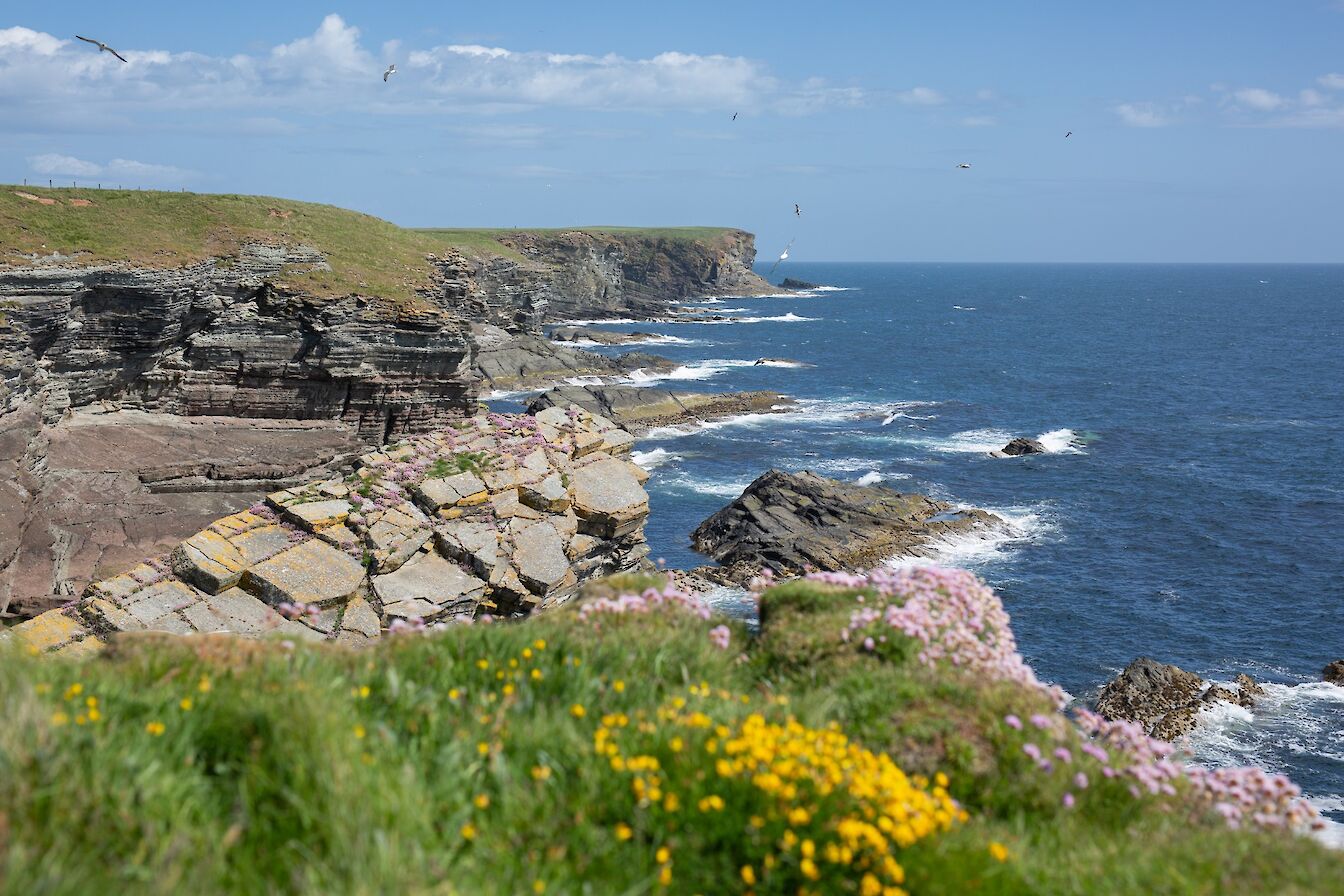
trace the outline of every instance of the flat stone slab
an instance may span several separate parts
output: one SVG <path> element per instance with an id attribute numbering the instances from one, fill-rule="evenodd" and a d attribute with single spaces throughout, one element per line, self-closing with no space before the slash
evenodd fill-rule
<path id="1" fill-rule="evenodd" d="M 249 569 L 243 577 L 241 585 L 245 590 L 272 605 L 287 601 L 326 606 L 345 602 L 359 592 L 365 580 L 365 569 L 359 560 L 317 539 L 312 539 L 287 549 Z"/>
<path id="2" fill-rule="evenodd" d="M 553 474 L 537 482 L 520 484 L 518 488 L 518 496 L 521 503 L 536 510 L 551 513 L 560 513 L 569 508 L 571 502 L 568 490 L 558 474 Z"/>
<path id="3" fill-rule="evenodd" d="M 572 476 L 573 508 L 580 521 L 579 531 L 608 538 L 628 534 L 640 526 L 648 513 L 648 496 L 628 462 L 608 456 L 600 456 L 595 460 L 577 468 Z"/>
<path id="4" fill-rule="evenodd" d="M 575 579 L 564 551 L 564 542 L 560 534 L 550 522 L 534 522 L 514 535 L 515 546 L 512 561 L 524 586 L 534 594 L 543 595 L 561 586 L 574 583 Z"/>
<path id="5" fill-rule="evenodd" d="M 285 518 L 310 532 L 314 532 L 344 522 L 351 510 L 351 503 L 343 499 L 330 500 L 290 504 L 284 508 L 283 513 Z"/>
<path id="6" fill-rule="evenodd" d="M 485 483 L 473 473 L 465 472 L 448 477 L 425 480 L 414 488 L 414 493 L 423 507 L 432 512 L 445 507 L 460 505 L 466 506 L 482 503 L 488 499 L 489 493 Z"/>
<path id="7" fill-rule="evenodd" d="M 44 651 L 57 650 L 87 637 L 90 633 L 79 621 L 60 610 L 52 610 L 41 614 L 9 630 L 10 636 L 29 649 L 35 651 Z"/>
<path id="8" fill-rule="evenodd" d="M 340 631 L 337 636 L 337 640 L 342 643 L 357 643 L 370 641 L 378 638 L 381 633 L 381 619 L 367 600 L 362 597 L 357 597 L 349 600 L 342 617 Z"/>
<path id="9" fill-rule="evenodd" d="M 223 535 L 208 529 L 197 533 L 181 543 L 173 551 L 170 561 L 174 573 L 207 593 L 214 594 L 232 587 L 237 584 L 248 564 L 240 551 Z"/>
<path id="10" fill-rule="evenodd" d="M 147 628 L 158 630 L 176 630 L 172 623 L 164 622 L 164 618 L 172 615 L 202 600 L 206 595 L 202 592 L 181 581 L 169 580 L 148 586 L 127 599 L 123 606 L 126 612 Z M 183 627 L 190 631 L 183 621 Z"/>
<path id="11" fill-rule="evenodd" d="M 468 574 L 455 564 L 436 553 L 418 554 L 393 573 L 372 577 L 372 587 L 383 606 L 384 613 L 390 617 L 434 619 L 450 615 L 471 615 L 484 595 L 486 583 Z"/>

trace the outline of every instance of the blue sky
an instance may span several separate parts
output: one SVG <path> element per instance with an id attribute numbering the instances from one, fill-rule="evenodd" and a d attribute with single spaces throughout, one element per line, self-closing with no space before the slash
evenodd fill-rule
<path id="1" fill-rule="evenodd" d="M 353 207 L 410 226 L 560 226 L 590 224 L 720 224 L 758 233 L 763 257 L 793 238 L 796 260 L 1101 261 L 1344 261 L 1344 0 L 1136 2 L 714 3 L 320 3 L 238 1 L 226 4 L 66 2 L 0 8 L 0 181 L 57 181 L 268 194 Z M 73 39 L 75 32 L 102 39 L 128 57 L 127 66 Z M 400 69 L 386 86 L 379 76 L 389 61 Z"/>

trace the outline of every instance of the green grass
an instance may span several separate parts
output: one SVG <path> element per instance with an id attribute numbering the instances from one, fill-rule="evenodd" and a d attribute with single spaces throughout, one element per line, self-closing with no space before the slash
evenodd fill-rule
<path id="1" fill-rule="evenodd" d="M 1020 736 L 998 723 L 1005 711 L 1024 715 L 1045 708 L 1038 694 L 835 646 L 853 599 L 814 585 L 789 585 L 768 595 L 760 639 L 736 626 L 730 652 L 712 647 L 700 618 L 669 612 L 585 622 L 564 608 L 525 622 L 463 627 L 433 636 L 395 638 L 368 652 L 211 638 L 124 637 L 112 656 L 79 662 L 6 653 L 0 665 L 0 893 L 317 893 L 512 894 L 533 892 L 611 894 L 745 892 L 739 868 L 748 863 L 763 876 L 765 853 L 776 863 L 755 893 L 798 892 L 802 847 L 778 848 L 784 825 L 820 842 L 836 818 L 855 809 L 844 792 L 779 801 L 715 770 L 731 732 L 752 712 L 822 730 L 832 723 L 871 750 L 885 752 L 911 775 L 946 773 L 970 820 L 897 852 L 911 893 L 1326 893 L 1344 879 L 1344 860 L 1301 837 L 1230 832 L 1212 821 L 1097 786 L 1072 810 L 1060 809 L 1058 788 L 1022 770 Z M 627 757 L 658 757 L 657 774 L 619 771 L 593 748 L 598 727 L 605 727 Z M 679 795 L 680 807 L 635 799 L 635 777 Z M 589 589 L 612 594 L 656 584 L 648 577 L 624 577 Z M 857 888 L 817 884 L 814 893 L 858 892 Z M 990 857 L 993 842 L 1008 846 L 1006 863 Z M 724 809 L 699 809 L 708 796 L 722 796 Z M 691 712 L 704 713 L 707 728 L 685 722 Z M 805 805 L 811 818 L 780 820 Z M 89 697 L 96 697 L 99 720 L 89 721 Z"/>
<path id="2" fill-rule="evenodd" d="M 278 278 L 282 283 L 317 297 L 362 294 L 414 305 L 421 291 L 432 287 L 432 270 L 425 256 L 452 248 L 473 256 L 497 255 L 523 261 L 523 255 L 499 241 L 509 230 L 410 230 L 368 215 L 332 206 L 261 196 L 102 189 L 46 188 L 9 185 L 0 187 L 0 265 L 23 263 L 22 255 L 76 255 L 83 264 L 123 262 L 159 269 L 215 258 L 229 260 L 247 242 L 313 246 L 327 256 L 331 272 L 291 271 Z M 724 233 L 721 228 L 595 228 L 603 232 L 682 240 L 712 239 Z M 49 206 L 17 195 L 21 192 L 56 201 Z M 72 199 L 88 200 L 92 205 L 79 207 L 69 204 Z"/>

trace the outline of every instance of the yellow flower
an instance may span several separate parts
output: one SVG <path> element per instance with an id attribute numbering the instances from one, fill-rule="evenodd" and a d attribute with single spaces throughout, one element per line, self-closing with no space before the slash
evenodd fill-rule
<path id="1" fill-rule="evenodd" d="M 533 642 L 533 646 L 538 650 L 543 650 L 547 647 L 547 642 L 543 639 L 538 639 Z"/>
<path id="2" fill-rule="evenodd" d="M 655 857 L 656 861 L 661 864 L 669 862 L 671 857 L 670 850 L 665 846 L 660 846 L 656 852 Z"/>
<path id="3" fill-rule="evenodd" d="M 193 702 L 191 697 L 183 697 L 179 702 L 180 708 L 184 711 L 190 711 L 193 707 Z"/>
<path id="4" fill-rule="evenodd" d="M 765 826 L 765 819 L 758 815 L 754 815 L 748 820 L 751 827 L 759 829 Z"/>
<path id="5" fill-rule="evenodd" d="M 101 718 L 101 711 L 95 707 L 90 709 L 88 712 L 88 717 L 90 721 L 95 722 L 99 721 Z"/>
<path id="6" fill-rule="evenodd" d="M 521 655 L 524 659 L 530 659 L 533 654 L 532 650 L 529 648 L 524 648 Z"/>
<path id="7" fill-rule="evenodd" d="M 353 730 L 354 735 L 356 739 L 363 739 L 366 735 L 366 730 L 363 725 L 358 725 L 357 723 Z"/>
<path id="8" fill-rule="evenodd" d="M 881 896 L 883 887 L 877 877 L 870 873 L 864 875 L 861 881 L 860 892 L 862 896 Z"/>
<path id="9" fill-rule="evenodd" d="M 474 798 L 473 802 L 477 809 L 485 810 L 490 804 L 490 797 L 485 794 L 479 794 Z"/>
<path id="10" fill-rule="evenodd" d="M 451 688 L 448 694 L 449 699 L 455 701 L 460 697 L 460 691 L 456 688 Z"/>
<path id="11" fill-rule="evenodd" d="M 632 838 L 633 834 L 632 828 L 628 825 L 622 822 L 617 824 L 615 828 L 615 835 L 618 841 L 626 841 Z"/>
<path id="12" fill-rule="evenodd" d="M 535 668 L 531 670 L 530 676 L 532 680 L 540 680 L 543 678 L 543 674 L 541 670 Z"/>
<path id="13" fill-rule="evenodd" d="M 548 766 L 538 765 L 531 768 L 531 774 L 534 779 L 538 781 L 545 781 L 549 779 L 551 775 L 551 770 Z"/>
<path id="14" fill-rule="evenodd" d="M 799 868 L 802 874 L 810 880 L 817 880 L 820 875 L 816 865 L 813 860 L 804 858 L 800 863 Z"/>
<path id="15" fill-rule="evenodd" d="M 198 683 L 198 691 L 202 693 L 206 693 L 210 691 L 212 687 L 212 683 L 208 677 L 202 676 Z"/>
<path id="16" fill-rule="evenodd" d="M 504 696 L 511 696 L 515 691 L 515 686 L 510 683 L 504 686 L 503 691 Z"/>
<path id="17" fill-rule="evenodd" d="M 35 692 L 39 695 L 45 695 L 50 693 L 51 689 L 51 684 L 43 682 L 41 683 L 37 683 L 34 687 Z"/>
<path id="18" fill-rule="evenodd" d="M 82 725 L 86 724 L 88 720 L 87 716 L 83 714 L 76 715 L 75 721 L 76 725 L 82 726 Z"/>
<path id="19" fill-rule="evenodd" d="M 1003 844 L 997 841 L 992 841 L 987 848 L 994 859 L 999 862 L 1006 862 L 1009 857 L 1009 852 Z"/>
<path id="20" fill-rule="evenodd" d="M 67 688 L 64 695 L 66 700 L 72 700 L 81 693 L 83 689 L 81 683 L 74 683 Z"/>
<path id="21" fill-rule="evenodd" d="M 660 871 L 658 880 L 661 886 L 669 886 L 672 880 L 672 869 L 670 864 L 668 865 L 663 865 Z"/>
<path id="22" fill-rule="evenodd" d="M 740 872 L 742 881 L 749 886 L 756 884 L 756 876 L 753 868 L 749 865 L 743 865 Z"/>
<path id="23" fill-rule="evenodd" d="M 535 894 L 540 894 L 544 893 L 546 886 L 545 881 L 538 879 L 533 882 L 532 889 Z"/>
<path id="24" fill-rule="evenodd" d="M 624 692 L 625 688 L 625 683 L 621 680 L 615 680 L 612 685 L 614 690 L 618 693 Z"/>
<path id="25" fill-rule="evenodd" d="M 159 721 L 152 721 L 146 725 L 146 732 L 155 737 L 163 735 L 166 729 L 164 724 Z"/>
<path id="26" fill-rule="evenodd" d="M 583 705 L 576 703 L 571 705 L 570 710 L 571 715 L 577 718 L 583 718 L 586 714 L 586 710 Z"/>
<path id="27" fill-rule="evenodd" d="M 358 690 L 358 695 L 361 699 L 365 699 L 370 696 L 371 690 L 368 685 L 362 685 Z"/>
<path id="28" fill-rule="evenodd" d="M 518 660 L 515 658 L 510 658 L 509 663 L 508 662 L 509 667 L 514 669 L 518 668 L 519 664 Z"/>
<path id="29" fill-rule="evenodd" d="M 485 670 L 489 668 L 490 662 L 486 659 L 479 659 L 476 663 L 477 668 L 481 670 Z"/>
<path id="30" fill-rule="evenodd" d="M 477 751 L 480 756 L 486 756 L 491 751 L 487 742 L 479 742 L 477 746 Z"/>
<path id="31" fill-rule="evenodd" d="M 476 826 L 469 822 L 461 826 L 460 833 L 462 838 L 469 841 L 473 841 L 476 837 L 478 832 Z"/>
<path id="32" fill-rule="evenodd" d="M 89 696 L 85 702 L 86 706 L 91 709 L 98 707 L 98 698 L 95 696 Z"/>

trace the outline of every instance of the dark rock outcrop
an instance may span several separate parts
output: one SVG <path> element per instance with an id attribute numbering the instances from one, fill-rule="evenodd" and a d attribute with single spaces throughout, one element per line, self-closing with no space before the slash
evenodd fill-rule
<path id="1" fill-rule="evenodd" d="M 1114 679 L 1103 688 L 1096 702 L 1096 710 L 1108 719 L 1133 721 L 1142 725 L 1149 735 L 1162 740 L 1172 741 L 1193 731 L 1198 723 L 1199 712 L 1213 703 L 1226 702 L 1250 708 L 1265 691 L 1248 674 L 1239 674 L 1235 680 L 1236 690 L 1216 684 L 1208 684 L 1201 678 L 1174 665 L 1161 663 L 1146 657 L 1140 657 L 1132 662 Z"/>
<path id="2" fill-rule="evenodd" d="M 612 357 L 556 344 L 536 334 L 512 334 L 491 325 L 475 325 L 472 331 L 477 346 L 476 369 L 488 389 L 506 391 L 546 388 L 571 378 L 589 376 L 618 380 L 637 370 L 654 373 L 669 371 L 679 365 L 675 361 L 642 352 L 629 352 Z"/>
<path id="3" fill-rule="evenodd" d="M 680 424 L 744 414 L 774 413 L 787 410 L 794 400 L 775 392 L 765 391 L 727 393 L 689 393 L 657 388 L 622 385 L 603 386 L 563 386 L 555 388 L 535 398 L 528 406 L 528 411 L 534 413 L 549 407 L 566 407 L 574 405 L 612 420 L 629 432 L 642 432 L 654 427 Z"/>
<path id="4" fill-rule="evenodd" d="M 663 338 L 657 334 L 642 332 L 621 333 L 576 326 L 560 326 L 552 329 L 549 335 L 552 341 L 561 342 L 593 343 L 614 346 L 655 342 Z"/>
<path id="5" fill-rule="evenodd" d="M 995 456 L 1019 456 L 1041 454 L 1046 453 L 1046 448 L 1039 440 L 1022 437 L 1012 439 L 1004 448 L 991 452 Z"/>
<path id="6" fill-rule="evenodd" d="M 802 280 L 790 277 L 786 277 L 780 284 L 781 288 L 793 290 L 808 290 L 817 289 L 819 285 Z"/>
<path id="7" fill-rule="evenodd" d="M 1344 659 L 1331 662 L 1323 669 L 1323 681 L 1344 687 Z"/>
<path id="8" fill-rule="evenodd" d="M 721 563 L 727 569 L 715 576 L 743 582 L 767 568 L 779 575 L 794 576 L 810 568 L 821 570 L 863 569 L 897 556 L 925 556 L 932 542 L 951 536 L 1000 529 L 1004 524 L 998 517 L 980 510 L 955 510 L 951 505 L 922 495 L 904 494 L 879 486 L 860 486 L 805 472 L 794 474 L 772 469 L 750 484 L 741 496 L 700 524 L 692 534 L 692 547 Z"/>

